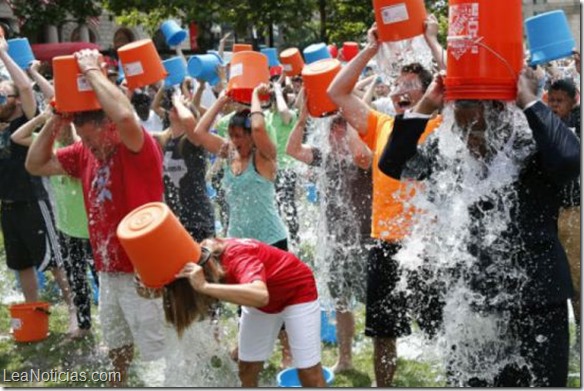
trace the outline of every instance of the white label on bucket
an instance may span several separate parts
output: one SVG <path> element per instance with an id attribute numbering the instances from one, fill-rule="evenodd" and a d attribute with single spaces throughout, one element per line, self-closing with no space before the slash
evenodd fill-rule
<path id="1" fill-rule="evenodd" d="M 237 63 L 239 64 L 232 65 L 230 69 L 230 78 L 240 76 L 243 74 L 243 63 Z"/>
<path id="2" fill-rule="evenodd" d="M 478 54 L 479 50 L 479 46 L 475 42 L 479 41 L 478 33 L 479 31 L 479 3 L 467 3 L 463 4 L 451 5 L 449 10 L 448 50 L 458 61 L 468 50 L 472 54 Z"/>
<path id="3" fill-rule="evenodd" d="M 143 74 L 144 72 L 141 62 L 137 61 L 136 62 L 126 63 L 128 64 L 123 64 L 124 72 L 126 76 L 134 76 Z"/>
<path id="4" fill-rule="evenodd" d="M 92 91 L 93 90 L 90 84 L 84 75 L 78 75 L 77 78 L 77 90 L 80 92 L 88 91 Z"/>
<path id="5" fill-rule="evenodd" d="M 381 8 L 381 14 L 382 20 L 384 25 L 407 21 L 409 18 L 407 7 L 405 3 L 401 3 Z"/>
<path id="6" fill-rule="evenodd" d="M 17 318 L 11 318 L 11 329 L 14 330 L 20 330 L 22 326 L 22 322 L 21 319 Z"/>
<path id="7" fill-rule="evenodd" d="M 290 64 L 283 64 L 283 69 L 288 72 L 291 72 L 293 70 L 293 66 Z"/>

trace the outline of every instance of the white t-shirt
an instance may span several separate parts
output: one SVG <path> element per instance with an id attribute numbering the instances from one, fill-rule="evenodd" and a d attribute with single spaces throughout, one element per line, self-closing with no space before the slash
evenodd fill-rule
<path id="1" fill-rule="evenodd" d="M 150 110 L 148 119 L 146 121 L 140 120 L 141 125 L 143 126 L 145 130 L 151 133 L 154 132 L 160 132 L 164 130 L 163 127 L 163 123 L 160 117 L 152 110 Z"/>

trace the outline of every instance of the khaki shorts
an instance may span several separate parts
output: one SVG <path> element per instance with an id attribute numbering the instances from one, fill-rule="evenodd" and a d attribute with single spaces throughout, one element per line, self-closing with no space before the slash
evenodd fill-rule
<path id="1" fill-rule="evenodd" d="M 116 349 L 129 345 L 137 345 L 140 354 L 140 358 L 144 361 L 152 361 L 164 357 L 165 339 L 165 322 L 161 298 L 155 299 L 144 299 L 137 294 L 133 281 L 133 273 L 115 273 L 99 272 L 100 281 L 99 316 L 102 328 L 103 338 L 108 349 Z"/>

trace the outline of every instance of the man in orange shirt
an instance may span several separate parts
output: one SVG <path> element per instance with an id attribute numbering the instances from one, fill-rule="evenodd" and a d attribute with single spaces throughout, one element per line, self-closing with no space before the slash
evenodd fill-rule
<path id="1" fill-rule="evenodd" d="M 374 340 L 374 364 L 377 387 L 387 387 L 391 385 L 397 362 L 395 338 L 408 334 L 410 330 L 410 320 L 406 313 L 406 296 L 394 288 L 399 279 L 398 264 L 393 257 L 401 247 L 402 240 L 407 235 L 413 211 L 406 208 L 404 203 L 411 195 L 406 192 L 406 187 L 399 182 L 383 174 L 378 167 L 378 162 L 393 127 L 394 118 L 378 112 L 370 108 L 352 93 L 362 71 L 370 60 L 376 55 L 379 45 L 375 24 L 368 32 L 368 44 L 352 61 L 343 68 L 333 81 L 328 91 L 329 97 L 341 108 L 343 116 L 360 134 L 363 140 L 373 152 L 373 178 L 372 237 L 377 241 L 369 253 L 368 266 L 365 334 Z M 417 63 L 412 63 L 402 68 L 391 95 L 396 112 L 399 114 L 412 107 L 420 100 L 432 80 L 432 74 Z M 428 307 L 437 312 L 425 313 L 432 318 L 427 323 L 439 324 L 440 305 Z M 421 143 L 437 122 L 432 120 L 420 141 Z"/>

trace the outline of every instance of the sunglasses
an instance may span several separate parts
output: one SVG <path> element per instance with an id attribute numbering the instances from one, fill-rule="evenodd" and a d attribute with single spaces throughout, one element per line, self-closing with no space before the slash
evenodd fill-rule
<path id="1" fill-rule="evenodd" d="M 9 97 L 15 97 L 18 95 L 10 94 L 0 94 L 0 105 L 2 105 L 6 104 Z"/>

